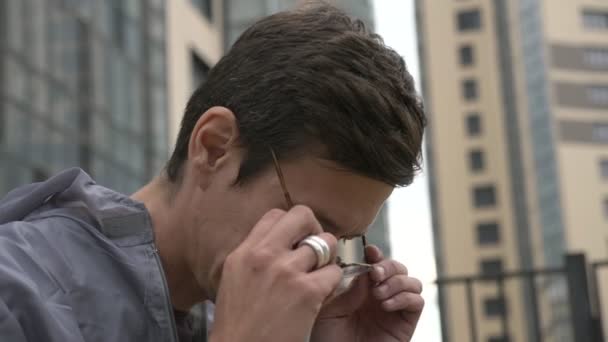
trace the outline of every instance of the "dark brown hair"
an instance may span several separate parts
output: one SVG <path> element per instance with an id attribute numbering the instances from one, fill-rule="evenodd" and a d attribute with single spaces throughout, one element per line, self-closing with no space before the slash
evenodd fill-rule
<path id="1" fill-rule="evenodd" d="M 269 16 L 256 23 L 242 34 L 226 55 L 211 69 L 207 81 L 194 92 L 187 105 L 174 151 L 166 167 L 169 179 L 173 182 L 179 181 L 182 166 L 187 158 L 188 144 L 194 126 L 202 114 L 212 106 L 224 106 L 233 111 L 238 121 L 239 143 L 247 150 L 236 183 L 242 184 L 272 165 L 271 146 L 279 159 L 294 158 L 318 146 L 322 147 L 322 158 L 334 161 L 346 169 L 394 186 L 409 186 L 420 167 L 422 137 L 426 121 L 422 104 L 415 91 L 413 79 L 407 70 L 403 59 L 393 50 L 385 46 L 381 38 L 370 32 L 360 20 L 351 18 L 341 11 L 325 3 Z"/>

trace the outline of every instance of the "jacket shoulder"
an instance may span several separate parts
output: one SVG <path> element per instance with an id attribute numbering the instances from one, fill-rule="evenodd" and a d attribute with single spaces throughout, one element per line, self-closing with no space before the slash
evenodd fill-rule
<path id="1" fill-rule="evenodd" d="M 82 341 L 78 327 L 78 323 L 65 299 L 68 281 L 60 278 L 57 273 L 49 269 L 49 263 L 58 263 L 59 257 L 56 252 L 50 253 L 52 246 L 37 229 L 37 225 L 27 222 L 16 221 L 8 223 L 0 226 L 0 320 L 4 321 L 0 326 L 0 336 L 10 336 L 9 341 L 67 341 Z M 70 274 L 65 268 L 65 274 Z"/>

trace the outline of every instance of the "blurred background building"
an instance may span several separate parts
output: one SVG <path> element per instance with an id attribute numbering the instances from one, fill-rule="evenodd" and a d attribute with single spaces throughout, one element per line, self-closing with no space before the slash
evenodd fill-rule
<path id="1" fill-rule="evenodd" d="M 70 1 L 48 0 L 7 0 L 0 3 L 0 195 L 21 184 L 42 180 L 67 167 L 80 166 L 92 175 L 100 183 L 127 193 L 136 189 L 150 178 L 166 160 L 169 144 L 167 134 L 167 100 L 165 7 L 163 1 Z"/>
<path id="2" fill-rule="evenodd" d="M 431 121 L 427 135 L 428 168 L 432 201 L 436 259 L 440 277 L 480 274 L 491 275 L 513 270 L 561 266 L 566 252 L 585 252 L 590 261 L 608 258 L 608 65 L 608 3 L 603 0 L 576 0 L 562 1 L 540 0 L 494 0 L 444 1 L 417 0 L 417 12 L 420 56 L 425 104 Z M 476 285 L 473 305 L 480 341 L 533 341 L 530 292 L 523 282 L 512 281 L 505 284 L 505 297 L 499 296 L 495 286 Z M 566 307 L 567 291 L 563 279 L 539 279 L 541 328 L 546 341 L 572 341 Z M 469 331 L 470 323 L 462 310 L 467 307 L 464 287 L 449 286 L 439 293 L 444 341 L 472 341 Z M 508 320 L 507 332 L 502 331 L 500 317 L 507 315 Z"/>
<path id="3" fill-rule="evenodd" d="M 204 81 L 209 68 L 217 62 L 223 53 L 223 17 L 221 0 L 148 1 L 136 0 L 81 1 L 55 0 L 7 0 L 0 3 L 0 132 L 0 195 L 20 184 L 43 179 L 67 167 L 79 166 L 93 176 L 99 183 L 129 194 L 156 175 L 166 161 L 177 132 L 186 102 L 195 87 Z"/>
<path id="4" fill-rule="evenodd" d="M 223 0 L 179 0 L 177 1 L 167 1 L 167 11 L 168 41 L 167 45 L 169 81 L 168 93 L 169 97 L 169 111 L 170 121 L 169 129 L 170 145 L 175 142 L 187 101 L 194 90 L 206 80 L 208 71 L 220 59 L 224 52 L 223 27 Z"/>

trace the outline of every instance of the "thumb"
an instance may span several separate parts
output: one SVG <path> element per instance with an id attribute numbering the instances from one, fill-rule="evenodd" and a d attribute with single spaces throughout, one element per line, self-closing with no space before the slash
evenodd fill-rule
<path id="1" fill-rule="evenodd" d="M 378 263 L 384 259 L 384 256 L 381 250 L 375 245 L 367 245 L 364 250 L 365 258 L 366 262 L 372 264 Z"/>

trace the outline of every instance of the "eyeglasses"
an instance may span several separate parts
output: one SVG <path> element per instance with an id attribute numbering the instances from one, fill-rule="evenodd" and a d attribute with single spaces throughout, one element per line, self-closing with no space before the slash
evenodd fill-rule
<path id="1" fill-rule="evenodd" d="M 361 263 L 357 262 L 346 263 L 342 261 L 340 257 L 338 257 L 336 263 L 343 271 L 343 281 L 338 289 L 339 293 L 348 289 L 352 280 L 357 276 L 368 272 L 372 270 L 373 266 L 370 264 L 362 262 Z M 290 194 L 287 189 L 284 177 L 277 157 L 273 149 L 270 148 L 274 163 L 276 173 L 282 189 L 288 209 L 291 209 L 294 205 Z M 363 249 L 362 254 L 364 257 L 365 249 L 367 245 L 366 237 L 363 233 L 360 237 Z M 342 291 L 339 290 L 343 287 Z"/>

